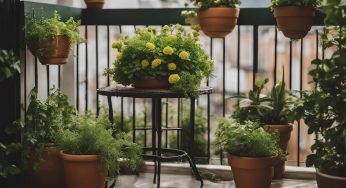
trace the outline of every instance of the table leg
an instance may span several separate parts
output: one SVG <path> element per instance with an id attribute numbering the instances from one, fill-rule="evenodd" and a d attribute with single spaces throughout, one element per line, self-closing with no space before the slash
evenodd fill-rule
<path id="1" fill-rule="evenodd" d="M 157 127 L 158 139 L 158 157 L 159 155 L 158 163 L 158 167 L 157 178 L 158 176 L 157 183 L 157 188 L 160 188 L 160 184 L 161 162 L 161 156 L 162 138 L 162 101 L 159 97 L 159 99 L 155 99 L 157 100 L 156 103 L 157 109 L 156 113 L 157 117 L 156 116 L 157 124 L 156 122 Z"/>
<path id="2" fill-rule="evenodd" d="M 109 115 L 109 120 L 111 123 L 112 125 L 114 123 L 113 114 L 113 110 L 111 96 L 107 96 L 108 101 Z"/>
<path id="3" fill-rule="evenodd" d="M 190 156 L 192 161 L 195 162 L 194 153 L 194 133 L 195 129 L 194 131 L 195 125 L 195 98 L 191 97 L 190 100 L 190 131 L 189 149 L 189 156 Z"/>

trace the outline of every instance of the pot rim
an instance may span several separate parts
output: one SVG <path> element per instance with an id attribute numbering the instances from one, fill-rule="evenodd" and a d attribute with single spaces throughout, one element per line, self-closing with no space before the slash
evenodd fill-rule
<path id="1" fill-rule="evenodd" d="M 321 172 L 318 168 L 314 168 L 316 169 L 316 174 L 318 174 L 318 175 L 326 178 L 339 180 L 344 181 L 346 181 L 346 177 L 338 176 L 331 175 Z"/>
<path id="2" fill-rule="evenodd" d="M 65 151 L 61 150 L 60 153 L 61 158 L 64 160 L 68 161 L 83 162 L 96 161 L 100 160 L 100 156 L 98 155 L 81 155 L 67 154 L 63 152 Z"/>

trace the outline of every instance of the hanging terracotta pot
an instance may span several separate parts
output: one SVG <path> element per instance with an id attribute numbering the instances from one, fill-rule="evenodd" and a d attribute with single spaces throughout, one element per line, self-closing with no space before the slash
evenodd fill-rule
<path id="1" fill-rule="evenodd" d="M 65 181 L 68 188 L 103 188 L 105 184 L 106 174 L 105 170 L 102 165 L 100 157 L 96 155 L 75 155 L 65 154 L 61 150 L 60 155 L 63 161 L 64 167 Z"/>
<path id="2" fill-rule="evenodd" d="M 146 79 L 144 80 L 139 80 L 137 81 L 133 84 L 134 88 L 141 89 L 167 89 L 171 87 L 167 79 Z"/>
<path id="3" fill-rule="evenodd" d="M 285 36 L 294 40 L 296 39 L 300 39 L 305 37 L 313 25 L 315 13 L 315 9 L 311 7 L 286 6 L 284 7 L 278 7 L 274 9 L 274 16 L 275 16 L 278 28 L 282 31 Z"/>
<path id="4" fill-rule="evenodd" d="M 84 0 L 87 6 L 87 8 L 95 8 L 102 9 L 104 5 L 105 1 L 106 0 Z"/>
<path id="5" fill-rule="evenodd" d="M 330 175 L 334 173 L 327 173 L 329 174 L 320 171 L 319 169 L 316 169 L 316 177 L 318 188 L 345 188 L 346 186 L 346 177 L 342 177 L 333 175 Z"/>
<path id="6" fill-rule="evenodd" d="M 228 158 L 228 162 L 231 167 L 233 176 L 235 182 L 236 188 L 270 188 L 271 184 L 272 172 L 272 168 L 277 162 L 277 157 L 246 157 L 230 156 Z"/>
<path id="7" fill-rule="evenodd" d="M 239 9 L 237 8 L 209 8 L 205 10 L 198 12 L 198 21 L 202 31 L 209 37 L 220 38 L 224 37 L 231 32 L 232 32 L 235 27 L 237 23 L 237 19 L 239 16 Z"/>
<path id="8" fill-rule="evenodd" d="M 284 151 L 288 150 L 287 149 L 288 143 L 290 139 L 292 130 L 293 130 L 293 126 L 290 124 L 288 125 L 266 125 L 263 127 L 267 130 L 277 132 L 279 133 L 279 139 L 278 144 L 280 148 Z M 274 166 L 274 173 L 273 178 L 283 178 L 284 173 L 285 169 L 285 161 L 279 161 L 277 165 Z"/>

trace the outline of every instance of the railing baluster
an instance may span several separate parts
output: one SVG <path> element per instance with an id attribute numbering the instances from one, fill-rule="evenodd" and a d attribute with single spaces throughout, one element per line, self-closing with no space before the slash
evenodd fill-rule
<path id="1" fill-rule="evenodd" d="M 276 85 L 277 79 L 277 30 L 278 29 L 274 28 L 275 32 L 274 47 L 274 71 L 273 69 L 274 73 L 272 74 L 274 74 L 273 79 L 274 77 L 274 86 Z"/>
<path id="2" fill-rule="evenodd" d="M 50 70 L 49 65 L 46 65 L 46 69 L 47 83 L 47 98 L 49 96 L 50 84 Z"/>
<path id="3" fill-rule="evenodd" d="M 254 25 L 253 28 L 254 29 L 253 34 L 253 46 L 254 44 L 253 49 L 253 90 L 255 86 L 256 77 L 256 74 L 258 70 L 257 71 L 258 67 L 258 25 Z"/>
<path id="4" fill-rule="evenodd" d="M 95 30 L 96 38 L 95 36 L 96 44 L 96 72 L 96 89 L 100 88 L 99 87 L 99 59 L 98 52 L 99 54 L 98 46 L 99 48 L 98 41 L 98 27 L 96 24 L 95 28 L 96 32 Z M 100 109 L 99 100 L 99 96 L 97 90 L 96 91 L 96 113 L 98 117 Z"/>
<path id="5" fill-rule="evenodd" d="M 85 112 L 89 111 L 88 110 L 88 25 L 85 25 L 85 37 L 86 41 L 85 46 L 86 44 L 86 52 L 85 50 L 86 54 L 85 71 Z"/>
<path id="6" fill-rule="evenodd" d="M 58 65 L 58 88 L 61 89 L 61 65 Z"/>
<path id="7" fill-rule="evenodd" d="M 77 43 L 77 48 L 76 46 L 77 50 L 76 65 L 76 108 L 79 112 L 79 46 Z"/>

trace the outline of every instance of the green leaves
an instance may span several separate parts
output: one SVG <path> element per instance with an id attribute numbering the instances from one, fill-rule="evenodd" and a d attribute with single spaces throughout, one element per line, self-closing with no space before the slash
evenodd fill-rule
<path id="1" fill-rule="evenodd" d="M 0 82 L 13 76 L 14 74 L 19 73 L 20 73 L 20 62 L 17 57 L 14 53 L 13 51 L 9 51 L 0 49 Z"/>
<path id="2" fill-rule="evenodd" d="M 219 7 L 227 7 L 236 8 L 240 6 L 241 2 L 241 0 L 191 0 L 195 6 L 197 6 L 200 10 L 204 10 L 208 8 Z"/>
<path id="3" fill-rule="evenodd" d="M 271 2 L 270 9 L 273 11 L 274 8 L 286 6 L 301 6 L 317 8 L 322 2 L 322 0 L 272 0 Z"/>

